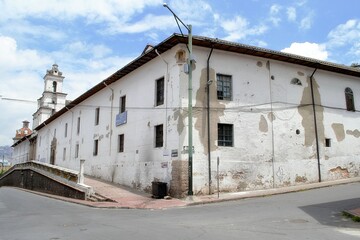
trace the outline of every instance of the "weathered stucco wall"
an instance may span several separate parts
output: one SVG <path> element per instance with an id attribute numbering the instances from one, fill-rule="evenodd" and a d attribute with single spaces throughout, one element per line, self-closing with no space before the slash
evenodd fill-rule
<path id="1" fill-rule="evenodd" d="M 196 67 L 193 73 L 193 182 L 195 194 L 208 194 L 217 191 L 216 182 L 219 178 L 220 191 L 239 191 L 279 187 L 319 181 L 319 172 L 323 181 L 355 176 L 359 175 L 360 133 L 358 123 L 359 113 L 346 111 L 344 89 L 349 86 L 355 93 L 360 91 L 360 82 L 358 78 L 312 69 L 297 65 L 267 60 L 267 59 L 214 50 L 210 59 L 209 79 L 213 82 L 208 85 L 206 63 L 211 49 L 193 47 L 196 58 Z M 85 168 L 86 174 L 146 191 L 151 191 L 151 181 L 160 181 L 168 183 L 169 191 L 173 196 L 185 196 L 188 189 L 188 156 L 187 152 L 188 126 L 188 76 L 184 71 L 184 59 L 179 58 L 179 52 L 187 52 L 185 45 L 179 45 L 155 59 L 99 92 L 66 113 L 38 132 L 37 145 L 37 160 L 49 163 L 52 146 L 56 146 L 55 153 L 55 164 L 77 170 L 81 159 L 86 159 Z M 232 75 L 232 101 L 226 101 L 217 99 L 217 74 Z M 218 123 L 233 124 L 233 147 L 218 146 Z M 165 101 L 163 105 L 155 106 L 155 80 L 165 76 Z M 115 121 L 116 116 L 119 112 L 119 98 L 126 95 L 127 123 L 116 127 Z M 163 124 L 164 147 L 155 148 L 155 126 Z M 210 95 L 210 167 L 208 160 L 208 147 L 207 88 Z M 125 134 L 124 152 L 118 152 L 118 134 Z M 317 125 L 317 133 L 315 129 L 311 85 L 310 77 L 313 73 L 313 91 Z M 97 156 L 92 155 L 94 140 L 99 140 L 99 152 Z M 96 107 L 100 107 L 100 122 L 98 126 L 94 125 Z M 78 116 L 81 120 L 80 134 L 76 133 Z M 360 109 L 360 99 L 355 95 L 355 108 Z M 66 138 L 63 129 L 67 123 L 68 131 Z M 76 145 L 79 145 L 79 155 L 75 157 Z M 329 139 L 331 146 L 327 147 L 324 142 Z M 221 160 L 217 173 L 217 158 Z M 318 138 L 318 150 L 315 144 Z"/>
<path id="2" fill-rule="evenodd" d="M 232 101 L 217 100 L 216 93 L 216 81 L 210 85 L 211 118 L 210 122 L 211 136 L 211 192 L 217 191 L 216 180 L 220 180 L 220 191 L 238 191 L 278 187 L 316 182 L 321 178 L 322 181 L 358 176 L 359 168 L 358 162 L 360 145 L 358 128 L 354 119 L 359 117 L 358 113 L 346 111 L 344 92 L 345 88 L 350 86 L 353 90 L 360 87 L 359 79 L 347 76 L 321 71 L 316 71 L 312 79 L 313 87 L 311 91 L 310 78 L 315 69 L 258 58 L 215 51 L 210 60 L 210 80 L 216 80 L 216 73 L 232 75 L 232 93 L 233 97 Z M 206 62 L 208 51 L 201 50 L 197 55 L 197 67 L 198 71 L 195 75 L 199 80 L 198 84 L 194 83 L 194 92 L 196 96 L 194 115 L 194 142 L 195 147 L 194 162 L 194 193 L 199 194 L 207 194 L 209 185 L 208 174 L 207 148 L 206 69 Z M 217 123 L 223 123 L 234 124 L 234 147 L 217 147 Z M 317 131 L 315 129 L 312 93 L 314 97 Z M 219 175 L 216 171 L 216 157 L 220 158 Z M 325 141 L 328 137 L 332 143 L 330 147 L 325 147 Z M 338 99 L 334 101 L 334 91 Z M 318 138 L 318 150 L 315 144 Z M 354 105 L 359 107 L 358 100 Z M 319 150 L 319 160 L 316 154 Z M 342 143 L 346 139 L 346 144 Z M 343 127 L 346 123 L 347 128 Z"/>

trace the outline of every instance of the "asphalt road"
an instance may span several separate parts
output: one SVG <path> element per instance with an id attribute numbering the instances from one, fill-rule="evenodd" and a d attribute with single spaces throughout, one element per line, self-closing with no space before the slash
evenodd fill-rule
<path id="1" fill-rule="evenodd" d="M 342 210 L 360 207 L 360 183 L 349 184 L 288 194 L 258 198 L 164 210 L 153 210 L 97 209 L 60 201 L 15 189 L 6 187 L 0 188 L 0 240 L 27 239 L 37 240 L 90 239 L 98 240 L 113 239 L 134 239 L 138 240 L 165 239 L 175 240 L 180 239 L 217 239 L 265 239 L 269 240 L 296 239 L 343 239 L 360 239 L 360 223 L 355 223 L 341 215 Z"/>

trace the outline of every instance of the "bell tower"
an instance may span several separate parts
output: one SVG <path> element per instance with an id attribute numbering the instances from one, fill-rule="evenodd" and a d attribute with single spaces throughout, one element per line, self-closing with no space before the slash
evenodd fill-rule
<path id="1" fill-rule="evenodd" d="M 65 78 L 59 70 L 57 64 L 53 64 L 51 69 L 47 71 L 44 77 L 44 90 L 42 96 L 37 100 L 38 104 L 38 109 L 33 115 L 33 129 L 40 125 L 43 122 L 53 115 L 54 113 L 58 111 L 65 106 L 67 94 L 62 92 L 63 84 L 63 79 Z"/>

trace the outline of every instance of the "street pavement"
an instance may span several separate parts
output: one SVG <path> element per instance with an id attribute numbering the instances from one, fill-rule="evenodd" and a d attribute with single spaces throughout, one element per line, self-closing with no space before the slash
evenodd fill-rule
<path id="1" fill-rule="evenodd" d="M 204 204 L 236 200 L 257 197 L 267 196 L 307 190 L 333 186 L 351 183 L 360 183 L 360 178 L 353 178 L 317 183 L 279 188 L 253 191 L 247 191 L 230 193 L 226 193 L 198 196 L 192 196 L 182 199 L 171 198 L 163 199 L 154 199 L 151 194 L 145 193 L 131 188 L 89 177 L 85 177 L 85 184 L 92 187 L 96 193 L 106 198 L 111 201 L 105 201 L 95 202 L 71 199 L 47 194 L 41 194 L 49 197 L 56 198 L 61 200 L 99 208 L 152 209 L 166 209 L 176 207 L 182 207 L 186 206 Z M 360 217 L 360 201 L 359 204 L 349 209 L 342 209 L 351 215 Z"/>
<path id="2" fill-rule="evenodd" d="M 91 207 L 51 198 L 14 188 L 4 187 L 0 188 L 0 240 L 54 239 L 160 239 L 169 238 L 173 240 L 182 239 L 256 239 L 278 240 L 293 239 L 343 239 L 360 239 L 360 224 L 342 215 L 342 211 L 346 209 L 354 209 L 360 205 L 360 182 L 355 182 L 329 187 L 317 188 L 305 191 L 297 191 L 290 193 L 241 199 L 226 199 L 234 201 L 216 202 L 206 204 L 198 199 L 194 200 L 185 199 L 179 200 L 189 204 L 175 207 L 146 209 L 142 208 L 131 209 L 115 208 L 117 209 Z M 159 200 L 153 199 L 153 201 L 171 201 L 169 200 Z"/>

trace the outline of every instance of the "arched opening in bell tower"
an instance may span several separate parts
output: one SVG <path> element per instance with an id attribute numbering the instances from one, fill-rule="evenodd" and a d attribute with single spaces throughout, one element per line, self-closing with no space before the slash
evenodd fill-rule
<path id="1" fill-rule="evenodd" d="M 57 88 L 57 82 L 55 81 L 53 81 L 53 92 L 56 92 Z"/>

